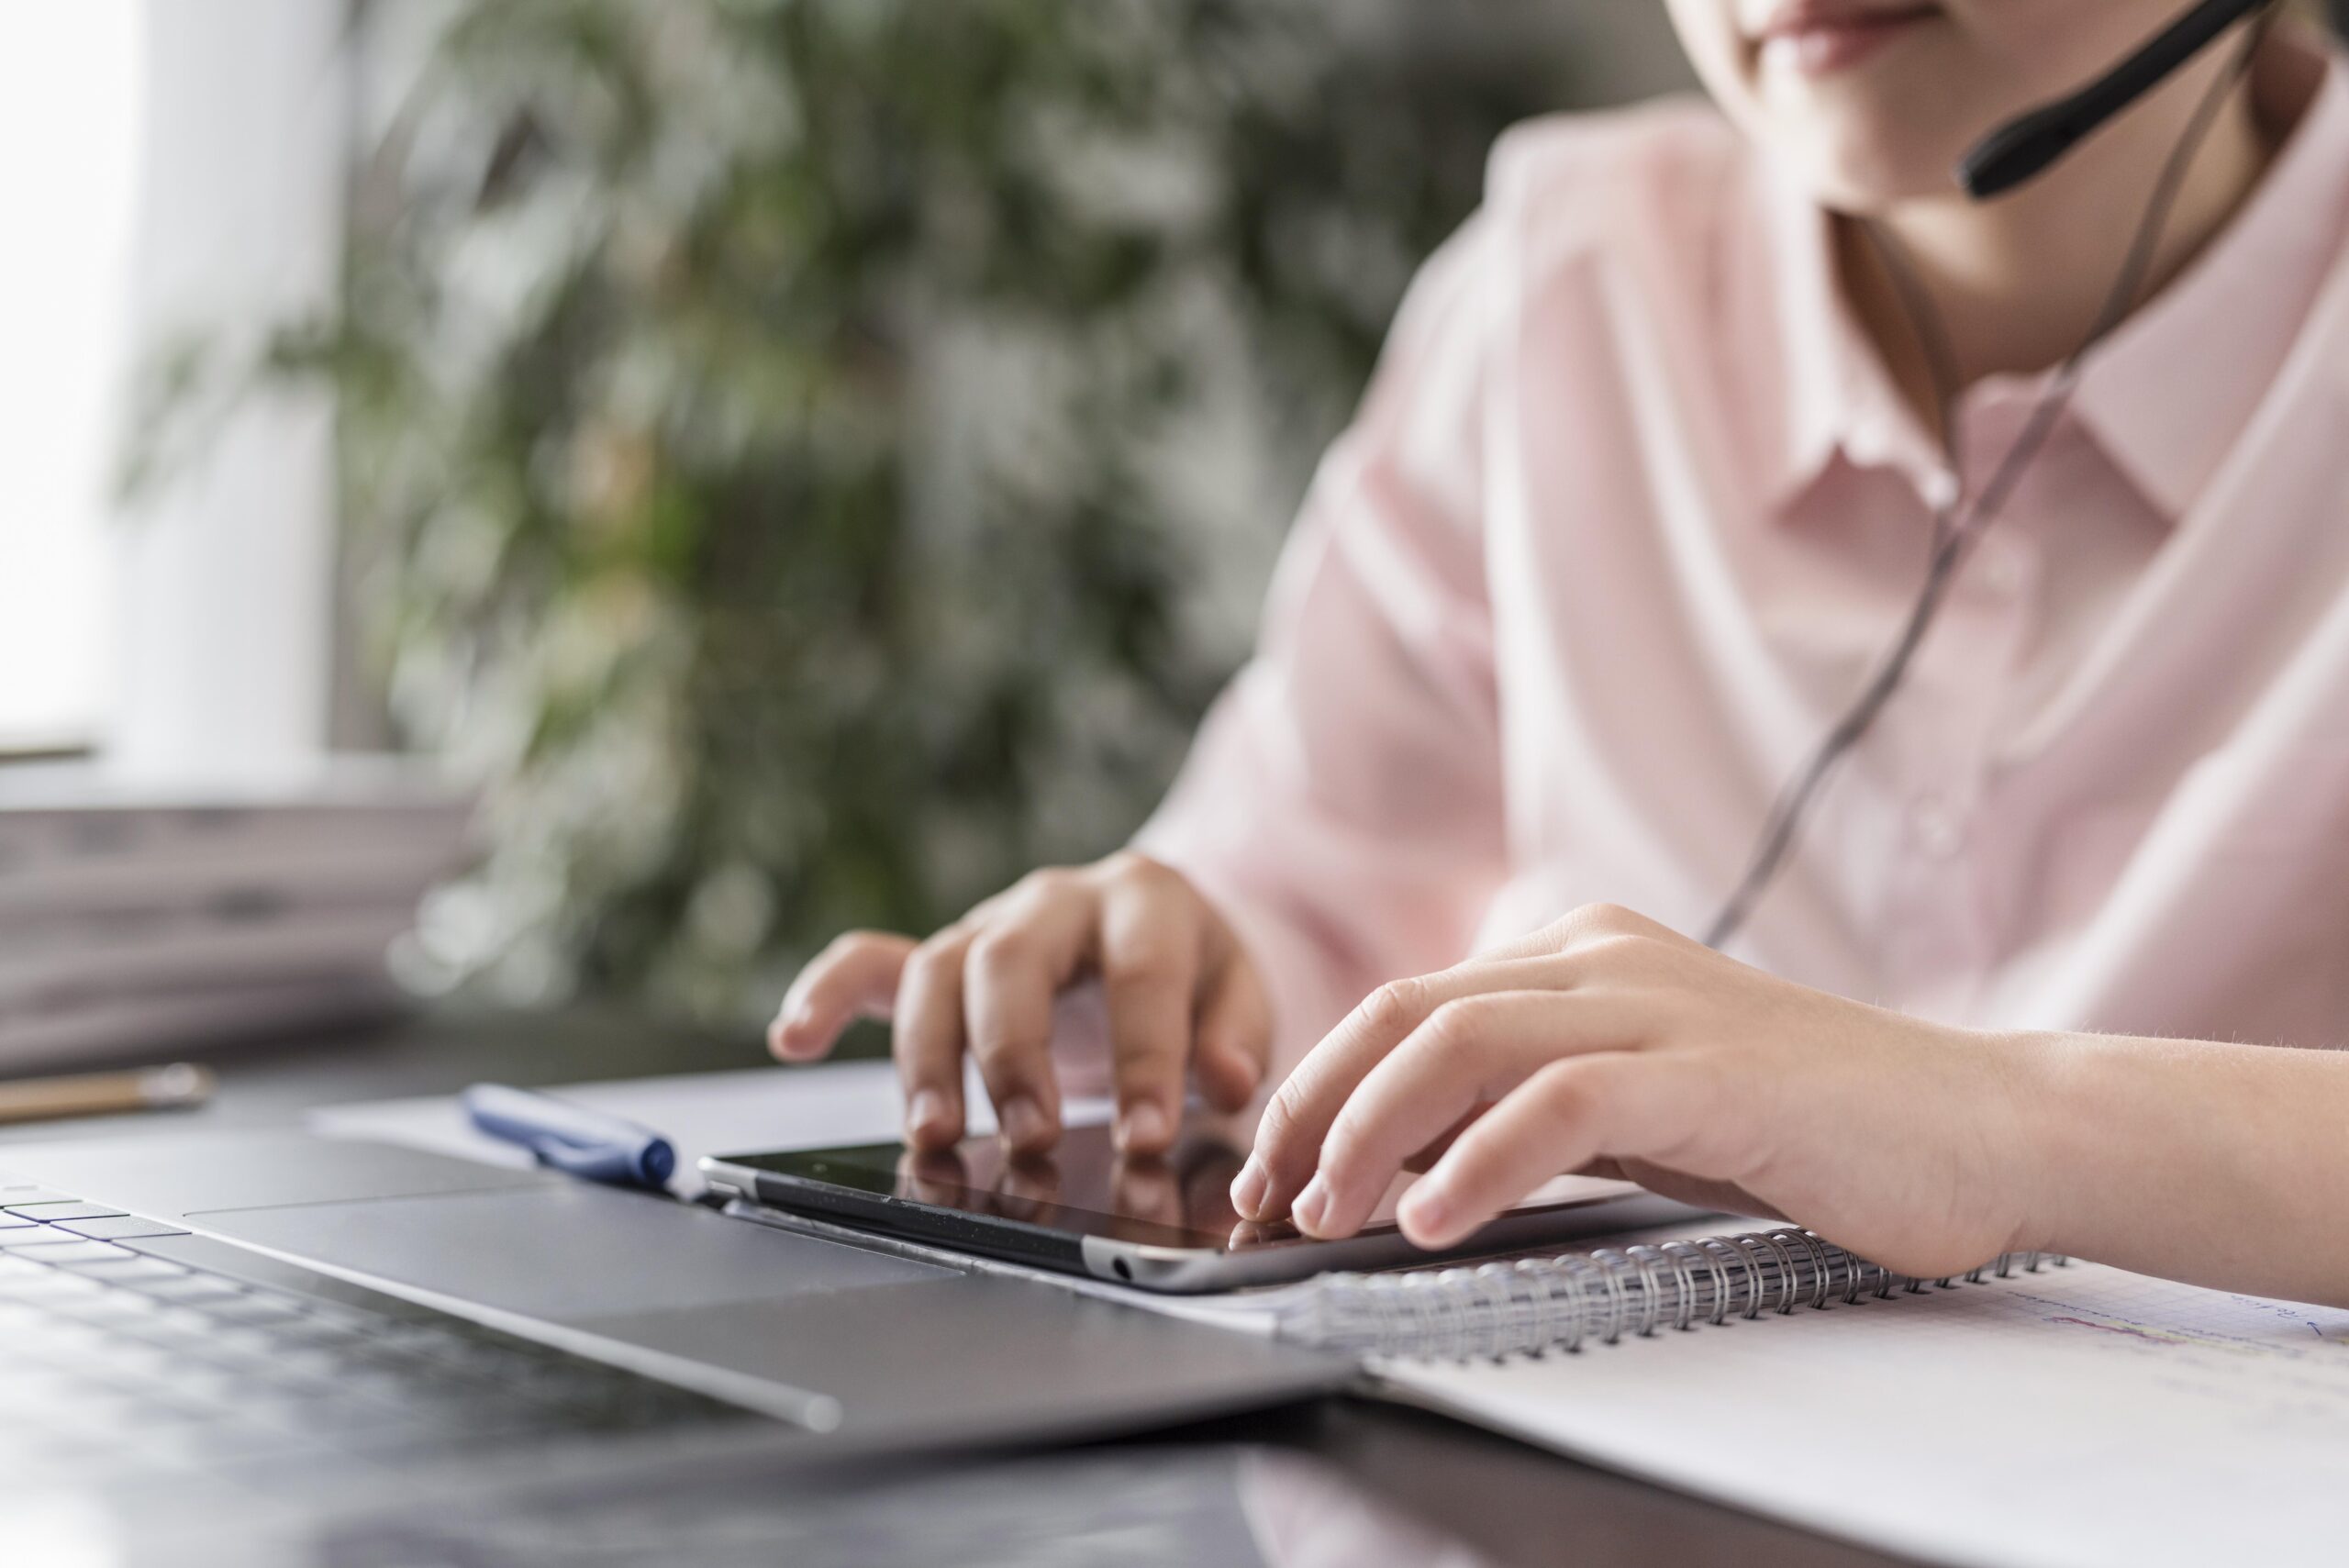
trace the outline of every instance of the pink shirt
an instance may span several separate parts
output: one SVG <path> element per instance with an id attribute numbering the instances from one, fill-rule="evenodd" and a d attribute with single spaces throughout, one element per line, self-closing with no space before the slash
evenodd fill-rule
<path id="1" fill-rule="evenodd" d="M 1827 218 L 1706 107 L 1674 104 L 1520 127 L 1496 149 L 1484 208 L 1429 264 L 1407 300 L 1358 419 L 1325 459 L 1274 584 L 1260 651 L 1211 714 L 1181 781 L 1138 845 L 1189 873 L 1237 927 L 1273 986 L 1286 1063 L 1383 979 L 1437 969 L 1586 902 L 1612 901 L 1696 933 L 1736 881 L 1776 792 L 1878 661 L 1920 585 L 1933 495 L 1986 479 L 2039 390 L 2036 380 L 1990 379 L 1965 397 L 1960 474 L 1952 477 L 1846 310 L 1832 273 Z M 2349 83 L 2340 64 L 2278 39 L 2258 87 L 2290 139 L 2230 228 L 2094 355 L 2063 425 L 1969 564 L 1900 695 L 1822 796 L 1799 848 L 1731 951 L 1787 978 L 1947 1021 L 2311 1043 L 2349 1041 Z"/>

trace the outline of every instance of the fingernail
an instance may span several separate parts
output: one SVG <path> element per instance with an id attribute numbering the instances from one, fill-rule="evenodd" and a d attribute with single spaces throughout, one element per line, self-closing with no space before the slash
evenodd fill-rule
<path id="1" fill-rule="evenodd" d="M 950 1130 L 952 1119 L 949 1107 L 942 1095 L 933 1089 L 922 1089 L 913 1096 L 907 1110 L 907 1124 L 909 1130 L 917 1134 L 932 1135 Z"/>
<path id="2" fill-rule="evenodd" d="M 1130 1149 L 1138 1148 L 1154 1151 L 1163 1147 L 1167 1138 L 1168 1127 L 1165 1112 L 1154 1102 L 1140 1101 L 1127 1107 L 1122 1115 L 1118 1131 L 1120 1147 Z"/>
<path id="3" fill-rule="evenodd" d="M 1252 1155 L 1231 1184 L 1230 1195 L 1236 1210 L 1244 1217 L 1253 1219 L 1262 1218 L 1262 1208 L 1269 1185 L 1269 1176 L 1261 1159 Z"/>
<path id="4" fill-rule="evenodd" d="M 1316 1173 L 1293 1205 L 1292 1214 L 1299 1228 L 1310 1233 L 1319 1233 L 1330 1200 L 1327 1185 L 1321 1175 Z"/>
<path id="5" fill-rule="evenodd" d="M 1049 1126 L 1040 1106 L 1033 1100 L 1025 1096 L 1010 1098 L 1001 1108 L 1000 1118 L 1004 1138 L 1016 1148 L 1033 1149 L 1050 1141 Z"/>

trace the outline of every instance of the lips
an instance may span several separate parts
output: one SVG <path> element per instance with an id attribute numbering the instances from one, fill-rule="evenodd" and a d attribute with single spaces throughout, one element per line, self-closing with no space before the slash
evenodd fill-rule
<path id="1" fill-rule="evenodd" d="M 1939 4 L 1869 2 L 1865 0 L 1779 0 L 1775 4 L 1750 8 L 1760 13 L 1746 30 L 1758 46 L 1765 68 L 1791 70 L 1807 76 L 1826 75 L 1853 67 L 1942 13 Z"/>

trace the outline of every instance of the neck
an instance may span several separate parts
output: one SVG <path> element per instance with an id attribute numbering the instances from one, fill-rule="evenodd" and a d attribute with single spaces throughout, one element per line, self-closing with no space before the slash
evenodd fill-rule
<path id="1" fill-rule="evenodd" d="M 2223 44 L 2166 83 L 2032 183 L 1992 203 L 1976 204 L 1955 194 L 1902 203 L 1875 218 L 1912 266 L 1942 320 L 1961 388 L 1991 374 L 2043 372 L 2070 356 L 2094 328 L 2120 276 L 2159 181 L 2200 103 L 2228 65 L 2232 49 Z M 2226 223 L 2257 182 L 2269 154 L 2245 83 L 2230 91 L 2188 165 L 2137 299 L 2148 297 L 2181 271 Z M 1876 250 L 1847 221 L 1838 224 L 1845 285 L 1856 313 L 1913 406 L 1937 428 L 1939 400 L 1929 357 Z"/>

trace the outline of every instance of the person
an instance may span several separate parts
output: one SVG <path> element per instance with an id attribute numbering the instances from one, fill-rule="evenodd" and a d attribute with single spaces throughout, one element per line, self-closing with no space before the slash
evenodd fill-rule
<path id="1" fill-rule="evenodd" d="M 1326 458 L 1275 578 L 1260 651 L 1212 712 L 1172 795 L 1130 849 L 1091 867 L 1040 871 L 929 939 L 850 934 L 796 977 L 771 1035 L 785 1059 L 820 1056 L 853 1015 L 891 1015 L 915 1146 L 958 1138 L 968 1051 L 1017 1150 L 1050 1147 L 1061 1110 L 1048 1045 L 1056 993 L 1097 976 L 1106 1006 L 1122 1147 L 1165 1149 L 1188 1085 L 1227 1109 L 1268 1094 L 1236 1207 L 1329 1238 L 1354 1231 L 1400 1168 L 1431 1164 L 1398 1214 L 1413 1241 L 1448 1244 L 1558 1172 L 1620 1171 L 1671 1194 L 1790 1220 L 1892 1268 L 1930 1277 L 2032 1248 L 2272 1296 L 2349 1304 L 2348 1055 L 2349 895 L 2349 75 L 2316 29 L 2272 16 L 2244 25 L 2018 193 L 1968 202 L 1950 170 L 1985 131 L 2099 73 L 2172 14 L 2164 0 L 1670 0 L 1671 17 L 1713 100 L 1532 122 L 1497 146 L 1484 206 L 1414 284 L 1356 422 Z M 1898 691 L 1843 761 L 1726 951 L 1693 939 L 1740 878 L 1785 784 L 1885 659 L 1939 542 L 1999 484 L 2009 492 L 1971 540 Z M 2143 267 L 2116 326 L 2107 306 L 2136 249 Z"/>

